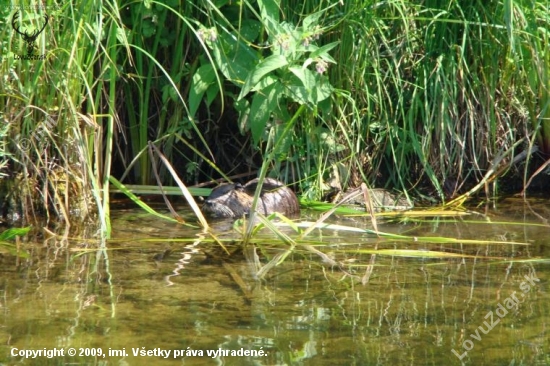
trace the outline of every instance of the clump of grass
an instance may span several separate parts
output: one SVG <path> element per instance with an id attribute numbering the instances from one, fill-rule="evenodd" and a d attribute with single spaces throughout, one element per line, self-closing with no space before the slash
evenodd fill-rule
<path id="1" fill-rule="evenodd" d="M 29 33 L 44 26 L 44 30 L 35 41 L 34 47 L 29 54 L 18 32 L 6 32 L 10 27 L 4 27 L 6 45 L 1 67 L 4 79 L 1 85 L 0 99 L 5 107 L 0 117 L 6 129 L 3 138 L 9 142 L 3 145 L 3 152 L 9 163 L 9 171 L 4 172 L 12 179 L 2 181 L 2 194 L 8 194 L 3 204 L 11 206 L 3 208 L 12 211 L 12 219 L 23 218 L 29 220 L 37 213 L 52 212 L 68 221 L 70 212 L 74 210 L 86 217 L 87 201 L 86 190 L 73 189 L 75 184 L 88 185 L 87 172 L 74 166 L 85 162 L 78 148 L 80 129 L 73 129 L 81 123 L 74 107 L 81 103 L 81 97 L 74 98 L 74 70 L 70 63 L 70 56 L 55 39 L 59 33 L 59 27 L 69 21 L 65 19 L 60 22 L 49 21 L 45 26 L 45 19 L 62 19 L 63 10 L 54 3 L 44 8 L 38 2 L 31 2 L 24 12 L 17 7 L 2 7 L 2 17 L 8 23 L 12 22 Z M 9 186 L 13 188 L 12 192 L 7 192 Z M 69 65 L 62 69 L 59 64 Z"/>
<path id="2" fill-rule="evenodd" d="M 431 186 L 441 199 L 463 192 L 481 182 L 497 157 L 508 151 L 513 156 L 528 148 L 529 144 L 514 145 L 524 137 L 533 142 L 532 135 L 537 136 L 539 146 L 545 149 L 546 121 L 548 114 L 548 58 L 542 47 L 548 43 L 548 13 L 541 10 L 547 6 L 539 1 L 531 7 L 515 2 L 480 4 L 453 3 L 446 7 L 432 1 L 416 4 L 403 2 L 377 3 L 350 1 L 334 9 L 333 19 L 337 19 L 329 34 L 342 41 L 334 56 L 338 63 L 329 72 L 336 89 L 350 92 L 336 94 L 339 101 L 336 106 L 335 121 L 330 121 L 331 131 L 346 148 L 331 160 L 345 162 L 356 185 L 362 181 L 395 187 L 406 190 L 419 186 L 425 191 Z M 498 171 L 502 174 L 509 171 L 521 177 L 521 164 Z M 529 172 L 529 164 L 523 164 L 523 175 Z M 300 8 L 295 4 L 282 9 Z"/>
<path id="3" fill-rule="evenodd" d="M 121 122 L 119 103 L 124 97 L 117 85 L 128 81 L 133 75 L 144 99 L 139 102 L 143 118 L 139 125 L 130 125 L 131 131 L 141 130 L 141 136 L 131 135 L 135 153 L 144 145 L 150 112 L 147 108 L 152 91 L 151 83 L 163 75 L 166 82 L 165 95 L 179 96 L 173 78 L 155 59 L 157 56 L 140 47 L 137 34 L 131 34 L 123 20 L 123 12 L 115 0 L 102 3 L 52 3 L 45 7 L 35 1 L 25 7 L 38 10 L 34 13 L 25 14 L 20 18 L 29 27 L 47 14 L 52 19 L 38 42 L 43 60 L 19 60 L 13 56 L 20 52 L 22 43 L 17 34 L 6 32 L 7 53 L 2 65 L 4 78 L 0 98 L 6 107 L 2 113 L 2 153 L 10 163 L 10 171 L 3 171 L 19 182 L 20 191 L 12 193 L 11 210 L 20 210 L 27 219 L 36 213 L 54 214 L 68 222 L 88 217 L 92 212 L 97 212 L 104 232 L 109 232 L 109 181 L 115 151 L 122 151 L 115 126 Z M 164 17 L 175 12 L 162 3 L 157 3 Z M 145 160 L 140 166 L 145 178 L 150 170 L 145 153 Z M 130 121 L 135 117 L 133 99 L 128 97 L 129 103 L 124 105 L 132 109 Z M 137 64 L 139 76 L 127 71 Z M 160 128 L 159 136 L 165 134 L 169 127 Z M 5 14 L 4 19 L 11 19 L 14 14 Z M 158 35 L 153 48 L 161 42 Z M 132 18 L 146 15 L 142 12 Z M 132 50 L 136 50 L 137 60 Z"/>

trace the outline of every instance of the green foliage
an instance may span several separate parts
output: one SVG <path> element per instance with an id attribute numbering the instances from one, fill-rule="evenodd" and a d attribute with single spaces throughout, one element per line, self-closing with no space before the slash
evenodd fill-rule
<path id="1" fill-rule="evenodd" d="M 109 211 L 109 176 L 128 177 L 142 184 L 152 184 L 152 157 L 143 153 L 151 140 L 189 182 L 229 172 L 241 173 L 259 170 L 297 181 L 307 199 L 320 198 L 320 191 L 329 187 L 346 189 L 346 185 L 358 186 L 362 182 L 407 190 L 414 186 L 443 198 L 450 193 L 446 187 L 475 187 L 489 179 L 486 172 L 508 170 L 493 163 L 537 147 L 544 153 L 550 152 L 549 46 L 550 17 L 547 2 L 442 2 L 435 0 L 421 2 L 360 0 L 326 3 L 272 0 L 195 2 L 173 0 L 64 2 L 49 0 L 43 8 L 33 0 L 36 12 L 22 12 L 16 23 L 28 30 L 39 29 L 47 13 L 51 20 L 36 40 L 32 51 L 45 57 L 35 60 L 14 57 L 30 47 L 11 27 L 14 13 L 9 7 L 0 8 L 2 54 L 0 92 L 0 178 L 17 177 L 22 195 L 36 195 L 18 200 L 21 207 L 41 208 L 66 218 L 87 216 L 87 207 L 95 206 L 107 231 Z M 510 172 L 526 177 L 537 168 L 529 161 L 511 167 Z M 168 169 L 160 169 L 161 180 L 171 180 Z"/>
<path id="2" fill-rule="evenodd" d="M 30 230 L 30 227 L 27 227 L 23 228 L 12 228 L 5 230 L 2 232 L 0 232 L 0 241 L 4 242 L 5 241 L 12 240 L 19 236 L 23 236 L 27 234 Z"/>
<path id="3" fill-rule="evenodd" d="M 11 228 L 0 232 L 0 252 L 6 251 L 12 255 L 17 256 L 21 258 L 28 258 L 29 254 L 26 251 L 22 250 L 17 246 L 12 244 L 10 241 L 14 240 L 17 237 L 21 237 L 27 235 L 30 230 L 30 227 L 26 227 L 24 228 Z"/>
<path id="4" fill-rule="evenodd" d="M 249 20 L 241 28 L 218 35 L 216 28 L 201 28 L 200 37 L 212 50 L 217 68 L 226 78 L 241 88 L 236 101 L 241 107 L 239 111 L 244 122 L 240 124 L 243 133 L 250 128 L 255 146 L 266 139 L 268 120 L 284 121 L 290 120 L 289 110 L 293 110 L 292 104 L 305 105 L 311 110 L 316 112 L 320 103 L 331 96 L 333 88 L 326 75 L 328 63 L 337 63 L 328 53 L 338 45 L 338 41 L 319 47 L 314 42 L 322 35 L 323 30 L 318 22 L 325 10 L 305 17 L 300 27 L 287 22 L 279 22 L 279 4 L 274 1 L 258 1 L 260 12 L 251 11 L 260 19 Z M 210 67 L 204 64 L 194 75 L 190 102 L 195 106 L 198 100 L 214 83 Z M 260 34 L 256 29 L 260 24 L 265 34 L 261 42 L 268 46 L 263 48 L 253 43 Z M 251 91 L 253 95 L 250 102 L 244 100 Z"/>

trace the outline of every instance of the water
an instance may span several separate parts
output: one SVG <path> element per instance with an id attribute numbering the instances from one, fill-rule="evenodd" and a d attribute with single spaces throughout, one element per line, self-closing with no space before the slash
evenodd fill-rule
<path id="1" fill-rule="evenodd" d="M 1 254 L 0 316 L 1 364 L 47 365 L 51 364 L 106 365 L 435 365 L 447 364 L 498 365 L 549 365 L 550 296 L 548 292 L 550 247 L 550 202 L 507 200 L 493 207 L 476 209 L 478 215 L 378 223 L 381 231 L 406 234 L 417 238 L 396 241 L 336 230 L 313 231 L 307 246 L 294 249 L 266 233 L 244 248 L 235 240 L 239 236 L 220 227 L 217 234 L 225 249 L 198 230 L 163 222 L 137 212 L 117 212 L 113 221 L 114 239 L 104 244 L 108 250 L 98 250 L 102 243 L 84 239 L 89 233 L 67 234 L 18 244 L 29 252 L 29 258 L 17 258 L 8 253 Z M 504 244 L 430 243 L 421 238 L 439 236 L 508 242 Z M 344 218 L 337 224 L 371 228 L 368 219 Z M 287 255 L 259 281 L 255 276 L 261 266 Z M 410 250 L 406 252 L 380 254 L 383 249 Z M 68 356 L 70 350 L 76 350 L 76 356 Z M 305 220 L 316 215 L 305 213 Z M 378 249 L 376 256 L 367 250 Z"/>

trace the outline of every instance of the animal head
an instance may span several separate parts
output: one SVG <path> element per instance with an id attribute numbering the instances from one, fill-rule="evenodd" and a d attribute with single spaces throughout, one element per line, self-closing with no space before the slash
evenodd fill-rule
<path id="1" fill-rule="evenodd" d="M 13 29 L 23 37 L 23 39 L 27 44 L 27 50 L 28 54 L 32 54 L 35 47 L 34 43 L 38 37 L 42 32 L 45 28 L 48 23 L 49 19 L 48 15 L 44 15 L 45 22 L 41 29 L 36 29 L 32 32 L 26 30 L 22 32 L 19 27 L 15 24 L 19 16 L 19 9 L 14 15 L 12 19 L 12 25 Z"/>

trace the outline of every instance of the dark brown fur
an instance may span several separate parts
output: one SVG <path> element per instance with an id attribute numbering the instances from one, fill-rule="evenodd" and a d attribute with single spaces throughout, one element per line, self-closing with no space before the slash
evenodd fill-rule
<path id="1" fill-rule="evenodd" d="M 203 211 L 213 217 L 219 218 L 226 217 L 239 218 L 246 214 L 248 214 L 251 208 L 255 191 L 258 183 L 258 178 L 248 182 L 244 185 L 238 184 L 228 184 L 222 185 L 214 189 L 203 205 Z M 299 204 L 295 193 L 281 182 L 271 178 L 266 178 L 262 186 L 262 191 L 256 209 L 257 212 L 267 215 L 274 212 L 278 212 L 288 216 L 299 213 Z"/>

